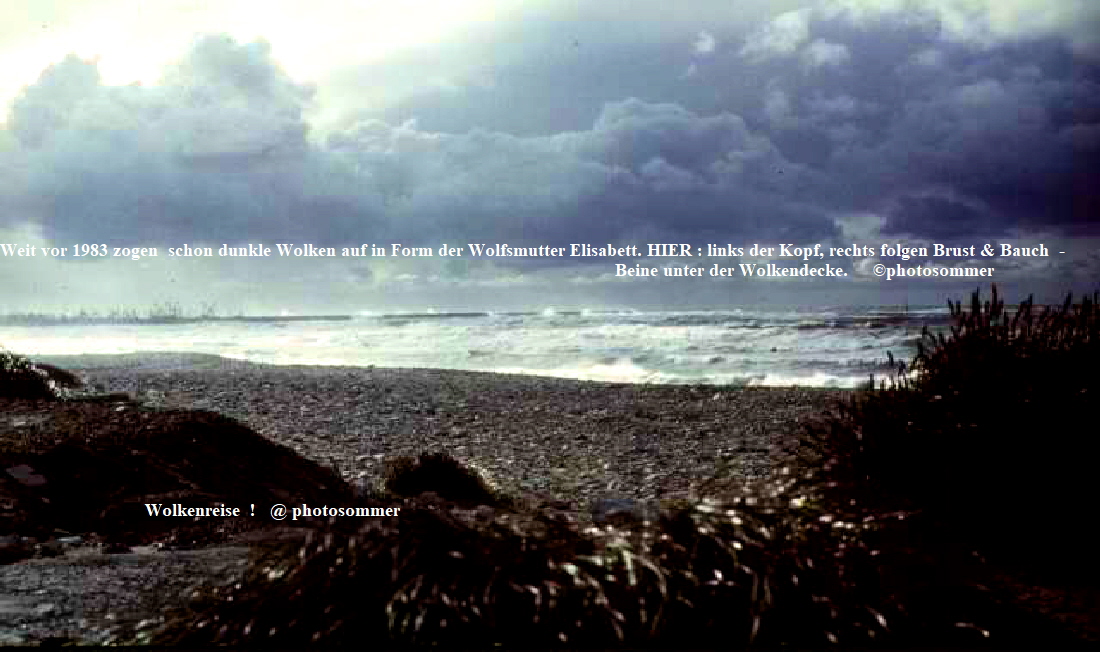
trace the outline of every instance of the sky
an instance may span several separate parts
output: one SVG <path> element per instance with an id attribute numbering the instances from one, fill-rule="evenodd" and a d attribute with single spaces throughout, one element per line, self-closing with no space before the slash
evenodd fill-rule
<path id="1" fill-rule="evenodd" d="M 0 313 L 178 305 L 187 311 L 211 306 L 220 312 L 316 314 L 416 310 L 726 308 L 743 304 L 940 304 L 996 282 L 1012 301 L 1033 293 L 1042 302 L 1100 289 L 1100 5 L 1093 0 L 691 0 L 679 4 L 658 0 L 409 0 L 397 4 L 358 0 L 8 0 L 0 12 L 0 246 Z M 278 256 L 277 243 L 320 247 L 417 248 L 464 247 L 462 256 Z M 470 243 L 519 247 L 638 247 L 638 256 L 473 257 Z M 172 257 L 170 248 L 270 247 L 267 257 Z M 745 266 L 839 269 L 840 277 L 745 276 Z M 625 270 L 689 267 L 702 277 L 627 277 Z M 648 244 L 689 244 L 692 257 L 650 257 Z M 986 277 L 930 276 L 953 268 L 991 269 Z M 741 248 L 740 255 L 706 256 L 707 245 Z M 819 246 L 823 256 L 782 255 L 788 249 Z M 158 256 L 123 256 L 135 248 L 156 248 Z M 915 248 L 907 260 L 882 246 Z M 936 246 L 955 248 L 955 255 L 935 256 Z M 17 256 L 17 247 L 34 247 L 35 256 Z"/>

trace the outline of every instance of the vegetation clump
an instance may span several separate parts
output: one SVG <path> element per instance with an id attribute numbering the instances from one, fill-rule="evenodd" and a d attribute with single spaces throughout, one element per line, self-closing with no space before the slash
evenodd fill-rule
<path id="1" fill-rule="evenodd" d="M 476 470 L 443 453 L 425 453 L 416 458 L 404 456 L 388 460 L 383 494 L 398 497 L 416 497 L 426 492 L 431 492 L 447 500 L 462 504 L 500 506 L 507 504 L 508 499 L 500 494 L 491 481 Z"/>
<path id="2" fill-rule="evenodd" d="M 549 508 L 465 506 L 428 494 L 404 500 L 399 518 L 372 519 L 355 529 L 336 519 L 318 529 L 305 543 L 269 547 L 255 557 L 243 584 L 213 590 L 190 610 L 171 614 L 165 628 L 135 633 L 133 641 L 160 645 L 339 646 L 372 641 L 382 645 L 468 647 L 596 647 L 633 646 L 708 647 L 721 640 L 723 647 L 768 646 L 955 644 L 1059 639 L 1059 634 L 1024 618 L 973 587 L 952 585 L 945 563 L 905 549 L 886 550 L 903 519 L 895 515 L 851 518 L 817 509 L 803 488 L 790 465 L 771 480 L 758 484 L 753 494 L 728 503 L 706 501 L 666 510 L 659 521 L 624 529 L 586 525 L 572 513 Z"/>
<path id="3" fill-rule="evenodd" d="M 1038 311 L 1030 297 L 1014 310 L 1007 310 L 994 285 L 991 299 L 983 302 L 975 291 L 968 312 L 959 302 L 949 303 L 953 323 L 947 335 L 924 331 L 916 357 L 909 366 L 898 362 L 893 378 L 847 404 L 807 432 L 803 454 L 820 473 L 832 503 L 856 501 L 867 507 L 917 509 L 923 518 L 1000 562 L 1054 578 L 1099 568 L 1090 549 L 1095 466 L 1100 451 L 1092 426 L 1095 398 L 1100 391 L 1096 370 L 1100 364 L 1100 317 L 1095 296 Z"/>
<path id="4" fill-rule="evenodd" d="M 278 503 L 344 504 L 353 498 L 353 492 L 338 475 L 220 414 L 202 411 L 146 410 L 124 403 L 65 402 L 47 405 L 31 404 L 14 418 L 0 418 L 0 536 L 14 534 L 46 540 L 54 530 L 98 534 L 103 540 L 131 545 L 169 539 L 182 546 L 222 540 L 230 533 L 263 525 L 263 518 L 167 518 L 150 515 L 147 505 L 156 504 L 167 510 L 177 503 L 187 507 L 230 506 L 240 508 L 246 516 L 251 502 L 263 508 Z"/>
<path id="5" fill-rule="evenodd" d="M 25 357 L 0 349 L 0 398 L 35 400 L 53 400 L 57 398 L 57 382 L 52 378 L 48 370 L 39 367 Z"/>

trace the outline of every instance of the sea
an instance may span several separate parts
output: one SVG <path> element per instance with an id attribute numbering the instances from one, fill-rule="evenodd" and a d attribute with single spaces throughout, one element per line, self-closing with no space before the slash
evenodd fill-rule
<path id="1" fill-rule="evenodd" d="M 889 357 L 908 362 L 915 356 L 923 326 L 940 333 L 950 324 L 947 307 L 768 307 L 723 310 L 659 311 L 546 310 L 529 312 L 473 312 L 363 313 L 353 315 L 135 319 L 123 321 L 54 317 L 0 317 L 0 347 L 36 360 L 72 355 L 153 352 L 212 355 L 264 364 L 450 369 L 536 375 L 638 384 L 686 384 L 852 388 L 865 384 L 872 374 L 881 379 L 890 372 Z"/>

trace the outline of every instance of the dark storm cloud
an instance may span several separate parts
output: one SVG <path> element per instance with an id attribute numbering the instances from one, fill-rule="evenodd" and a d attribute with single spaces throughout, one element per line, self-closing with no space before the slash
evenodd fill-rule
<path id="1" fill-rule="evenodd" d="M 254 241 L 354 245 L 366 242 L 423 245 L 505 242 L 514 245 L 656 242 L 828 242 L 840 239 L 837 219 L 854 213 L 880 216 L 883 235 L 952 240 L 1033 232 L 1094 233 L 1097 186 L 1088 175 L 1100 164 L 1100 73 L 1054 34 L 981 44 L 952 37 L 934 15 L 881 12 L 868 16 L 806 10 L 785 15 L 749 35 L 730 26 L 686 22 L 666 34 L 650 26 L 610 33 L 607 22 L 549 21 L 520 40 L 484 42 L 461 62 L 432 68 L 429 62 L 459 60 L 455 44 L 421 51 L 340 77 L 363 86 L 423 77 L 430 79 L 374 118 L 359 115 L 324 134 L 311 134 L 305 116 L 314 90 L 286 76 L 264 43 L 239 44 L 223 37 L 206 37 L 155 86 L 104 86 L 93 64 L 71 58 L 53 66 L 13 104 L 8 129 L 19 146 L 0 155 L 8 177 L 3 193 L 20 199 L 20 212 L 1 219 L 37 218 L 54 241 L 163 245 Z"/>
<path id="2" fill-rule="evenodd" d="M 309 144 L 302 113 L 313 91 L 292 81 L 273 64 L 268 46 L 262 42 L 240 45 L 225 37 L 211 36 L 198 40 L 190 56 L 152 87 L 102 85 L 95 64 L 70 57 L 51 67 L 13 103 L 9 128 L 21 145 L 29 207 L 40 216 L 45 236 L 60 244 L 87 243 L 160 245 L 245 240 L 271 236 L 309 238 L 325 243 L 340 241 L 372 222 L 375 209 L 361 191 L 357 179 Z"/>
<path id="3" fill-rule="evenodd" d="M 477 128 L 520 135 L 544 135 L 588 129 L 607 103 L 634 97 L 648 102 L 673 102 L 704 115 L 738 108 L 723 104 L 724 87 L 735 80 L 695 77 L 703 62 L 733 46 L 751 27 L 778 11 L 800 4 L 799 0 L 743 0 L 734 7 L 726 0 L 695 0 L 672 7 L 660 0 L 606 0 L 596 3 L 553 3 L 533 8 L 509 21 L 491 22 L 439 44 L 408 49 L 374 63 L 345 67 L 327 79 L 332 94 L 351 110 L 398 124 L 415 117 L 425 130 L 461 133 Z"/>
<path id="4" fill-rule="evenodd" d="M 840 209 L 863 210 L 887 214 L 886 230 L 896 233 L 903 229 L 916 236 L 1003 234 L 1015 230 L 1095 231 L 1096 222 L 1082 206 L 1096 206 L 1096 187 L 1085 180 L 1100 163 L 1100 149 L 1093 134 L 1100 121 L 1100 67 L 1074 55 L 1068 41 L 1048 36 L 983 45 L 947 38 L 935 15 L 885 14 L 856 22 L 847 14 L 816 17 L 804 12 L 786 31 L 794 36 L 750 39 L 741 57 L 772 70 L 765 96 L 758 109 L 745 115 L 771 127 L 769 135 L 788 158 L 818 168 L 837 181 L 834 195 L 822 195 L 823 204 Z M 821 42 L 843 45 L 845 54 L 824 65 L 806 66 L 807 54 Z M 932 210 L 922 196 L 947 192 L 960 199 Z"/>
<path id="5" fill-rule="evenodd" d="M 739 118 L 729 114 L 703 118 L 675 105 L 654 105 L 634 99 L 608 105 L 589 130 L 544 137 L 523 138 L 478 130 L 462 135 L 425 133 L 408 124 L 397 128 L 373 121 L 329 138 L 329 148 L 352 158 L 359 168 L 371 171 L 396 223 L 412 228 L 397 228 L 392 233 L 410 238 L 479 238 L 497 242 L 562 244 L 572 242 L 627 243 L 653 237 L 676 238 L 675 242 L 695 242 L 702 233 L 725 238 L 764 237 L 827 237 L 835 231 L 831 219 L 817 208 L 798 202 L 790 189 L 799 183 L 799 170 L 782 159 L 766 139 L 750 133 Z"/>
<path id="6" fill-rule="evenodd" d="M 993 222 L 993 216 L 988 212 L 949 198 L 930 196 L 926 197 L 902 196 L 896 200 L 895 205 L 888 210 L 882 229 L 883 235 L 917 234 L 940 241 L 950 241 L 954 239 L 980 237 L 993 234 L 1005 228 Z"/>
<path id="7" fill-rule="evenodd" d="M 59 243 L 100 242 L 112 245 L 172 245 L 285 239 L 335 245 L 390 241 L 411 245 L 475 239 L 516 244 L 629 243 L 655 237 L 695 243 L 703 233 L 723 241 L 748 237 L 818 239 L 834 234 L 831 217 L 810 204 L 813 174 L 785 160 L 766 138 L 750 131 L 736 114 L 700 116 L 675 104 L 651 104 L 634 98 L 607 104 L 589 129 L 541 137 L 522 137 L 480 130 L 455 135 L 422 131 L 413 123 L 395 126 L 370 119 L 328 136 L 324 143 L 310 142 L 302 115 L 311 90 L 292 81 L 274 64 L 265 43 L 239 44 L 214 36 L 199 40 L 190 56 L 155 86 L 105 87 L 92 64 L 71 57 L 52 67 L 13 104 L 11 127 L 30 169 L 25 186 L 49 238 Z"/>
<path id="8" fill-rule="evenodd" d="M 634 96 L 648 105 L 674 105 L 694 114 L 701 122 L 722 114 L 742 119 L 751 134 L 766 141 L 799 181 L 769 195 L 777 208 L 787 200 L 841 213 L 868 212 L 882 215 L 887 232 L 900 235 L 903 226 L 914 237 L 1004 236 L 1022 231 L 1096 233 L 1094 214 L 1100 200 L 1090 172 L 1100 167 L 1100 66 L 1082 45 L 1080 25 L 1096 24 L 1100 9 L 1078 4 L 1070 30 L 1025 30 L 996 39 L 983 31 L 976 13 L 972 29 L 952 26 L 932 1 L 902 11 L 807 9 L 786 13 L 746 35 L 727 25 L 708 29 L 705 52 L 698 51 L 699 31 L 673 39 L 597 37 L 600 30 L 613 34 L 606 24 L 563 23 L 512 41 L 508 55 L 474 73 L 450 75 L 453 86 L 428 88 L 378 113 L 390 120 L 421 116 L 423 128 L 457 132 L 479 127 L 532 134 L 590 130 L 591 116 L 607 115 L 603 106 Z M 683 141 L 666 145 L 661 156 L 675 169 L 678 159 L 709 155 L 689 131 L 678 131 Z M 913 208 L 930 196 L 954 198 L 942 213 L 925 211 L 914 219 Z M 647 144 L 631 142 L 619 155 L 627 157 Z M 424 58 L 414 69 L 439 70 Z"/>

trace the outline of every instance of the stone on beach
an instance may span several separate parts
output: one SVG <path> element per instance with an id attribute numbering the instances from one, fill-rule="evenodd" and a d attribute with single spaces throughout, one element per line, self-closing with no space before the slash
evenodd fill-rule
<path id="1" fill-rule="evenodd" d="M 603 498 L 593 501 L 592 512 L 593 521 L 600 524 L 624 525 L 653 519 L 656 511 L 653 506 L 641 501 L 631 499 L 611 498 Z"/>

